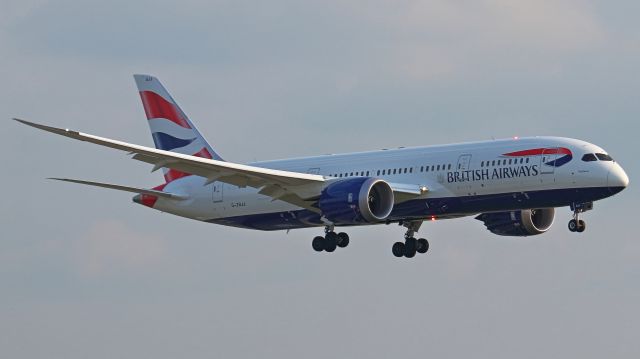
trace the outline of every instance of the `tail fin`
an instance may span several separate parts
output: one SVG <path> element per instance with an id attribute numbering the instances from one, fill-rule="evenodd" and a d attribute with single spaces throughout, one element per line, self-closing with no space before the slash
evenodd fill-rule
<path id="1" fill-rule="evenodd" d="M 136 83 L 145 111 L 156 148 L 168 151 L 223 161 L 223 160 L 213 149 L 163 86 L 157 78 L 147 75 L 133 75 Z M 183 177 L 187 174 L 165 169 L 165 178 L 167 182 Z"/>

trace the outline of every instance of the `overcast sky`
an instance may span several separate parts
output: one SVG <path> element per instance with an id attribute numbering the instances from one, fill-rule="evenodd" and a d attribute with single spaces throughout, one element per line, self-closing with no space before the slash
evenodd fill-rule
<path id="1" fill-rule="evenodd" d="M 628 358 L 640 355 L 640 243 L 637 232 L 638 120 L 640 113 L 640 1 L 521 0 L 433 1 L 286 1 L 164 1 L 80 1 L 0 0 L 0 108 L 5 118 L 0 145 L 3 192 L 0 204 L 0 358 L 352 357 L 456 358 Z M 554 135 L 581 138 L 604 147 L 626 169 L 632 186 L 617 196 L 595 203 L 595 210 L 586 214 L 587 230 L 581 235 L 568 232 L 569 208 L 557 209 L 555 226 L 544 235 L 521 239 L 495 237 L 473 218 L 426 223 L 419 234 L 430 239 L 430 252 L 410 260 L 393 258 L 390 247 L 405 231 L 397 225 L 350 229 L 350 247 L 330 254 L 313 252 L 310 241 L 321 229 L 266 233 L 205 224 L 160 213 L 132 203 L 129 194 L 48 181 L 46 177 L 61 176 L 149 187 L 162 183 L 161 175 L 122 153 L 40 132 L 7 120 L 14 116 L 145 145 L 153 144 L 131 74 L 148 73 L 158 76 L 224 159 L 240 162 L 296 156 L 529 135 Z"/>

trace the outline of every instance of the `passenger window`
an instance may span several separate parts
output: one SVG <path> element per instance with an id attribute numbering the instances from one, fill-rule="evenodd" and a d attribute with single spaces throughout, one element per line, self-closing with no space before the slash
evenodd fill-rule
<path id="1" fill-rule="evenodd" d="M 410 168 L 409 171 L 409 173 L 412 173 L 412 168 Z"/>
<path id="2" fill-rule="evenodd" d="M 426 170 L 424 171 L 429 172 L 429 166 L 426 166 Z"/>
<path id="3" fill-rule="evenodd" d="M 448 164 L 448 170 L 451 170 L 451 164 Z"/>
<path id="4" fill-rule="evenodd" d="M 597 158 L 601 161 L 613 161 L 613 158 L 606 154 L 602 153 L 596 153 Z"/>
<path id="5" fill-rule="evenodd" d="M 441 170 L 440 169 L 440 165 L 437 165 L 437 171 Z"/>
<path id="6" fill-rule="evenodd" d="M 528 164 L 530 159 L 531 158 L 526 158 L 526 163 Z"/>
<path id="7" fill-rule="evenodd" d="M 520 158 L 520 164 L 523 164 L 524 160 L 524 158 Z"/>
<path id="8" fill-rule="evenodd" d="M 420 168 L 420 172 L 423 172 L 424 170 L 424 166 L 421 166 Z"/>
<path id="9" fill-rule="evenodd" d="M 484 161 L 481 161 L 481 167 L 484 167 Z"/>
<path id="10" fill-rule="evenodd" d="M 596 155 L 592 153 L 588 153 L 590 154 L 586 154 L 582 157 L 582 161 L 589 162 L 593 161 L 597 161 Z"/>
<path id="11" fill-rule="evenodd" d="M 393 174 L 395 175 L 397 170 L 398 169 L 393 169 Z"/>

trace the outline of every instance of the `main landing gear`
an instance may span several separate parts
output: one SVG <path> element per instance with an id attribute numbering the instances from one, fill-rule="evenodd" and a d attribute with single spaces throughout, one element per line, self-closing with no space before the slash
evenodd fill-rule
<path id="1" fill-rule="evenodd" d="M 322 251 L 331 252 L 335 251 L 337 247 L 344 248 L 349 244 L 349 237 L 345 232 L 335 233 L 333 226 L 326 226 L 325 229 L 325 237 L 319 236 L 315 237 L 312 242 L 312 246 L 315 251 L 320 252 Z"/>
<path id="2" fill-rule="evenodd" d="M 586 228 L 586 224 L 584 220 L 579 219 L 579 214 L 589 210 L 593 209 L 593 202 L 587 202 L 589 203 L 572 204 L 570 207 L 573 212 L 573 219 L 570 220 L 568 224 L 568 228 L 571 232 L 575 232 L 582 233 Z"/>
<path id="3" fill-rule="evenodd" d="M 422 221 L 409 221 L 399 223 L 407 228 L 404 242 L 395 242 L 392 247 L 392 252 L 395 257 L 401 257 L 412 258 L 418 253 L 426 253 L 429 249 L 429 242 L 423 238 L 416 239 L 414 235 L 421 226 Z M 313 239 L 312 244 L 313 249 L 318 252 L 326 251 L 327 252 L 334 252 L 338 247 L 343 248 L 348 246 L 349 242 L 349 237 L 345 232 L 335 233 L 333 224 L 325 226 L 325 236 L 318 236 Z"/>
<path id="4" fill-rule="evenodd" d="M 393 244 L 392 248 L 392 252 L 395 257 L 403 257 L 410 258 L 414 257 L 418 253 L 426 253 L 429 248 L 429 243 L 426 239 L 422 238 L 418 239 L 414 238 L 414 235 L 418 230 L 422 223 L 422 221 L 413 221 L 411 222 L 402 223 L 403 226 L 407 227 L 407 231 L 405 234 L 405 242 L 397 242 Z"/>

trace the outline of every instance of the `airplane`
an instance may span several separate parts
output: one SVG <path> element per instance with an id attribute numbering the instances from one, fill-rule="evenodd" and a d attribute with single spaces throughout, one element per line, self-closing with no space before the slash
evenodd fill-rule
<path id="1" fill-rule="evenodd" d="M 473 216 L 495 235 L 519 237 L 538 235 L 546 232 L 554 222 L 555 208 L 568 206 L 573 214 L 567 226 L 571 232 L 584 232 L 586 225 L 579 215 L 593 208 L 593 202 L 615 195 L 628 186 L 629 178 L 621 166 L 602 148 L 584 141 L 561 137 L 530 137 L 340 154 L 267 161 L 243 164 L 226 161 L 210 145 L 156 77 L 148 75 L 134 75 L 151 132 L 155 148 L 133 144 L 67 129 L 53 127 L 13 118 L 23 124 L 70 138 L 127 152 L 132 158 L 152 165 L 152 171 L 163 170 L 164 183 L 152 188 L 138 188 L 107 183 L 64 178 L 51 179 L 134 193 L 133 202 L 164 212 L 204 222 L 264 231 L 324 227 L 324 235 L 315 236 L 310 243 L 316 252 L 332 252 L 349 244 L 349 235 L 344 232 L 337 233 L 335 228 L 396 223 L 406 228 L 403 240 L 392 244 L 393 256 L 411 258 L 430 249 L 428 239 L 414 237 L 424 222 Z"/>

